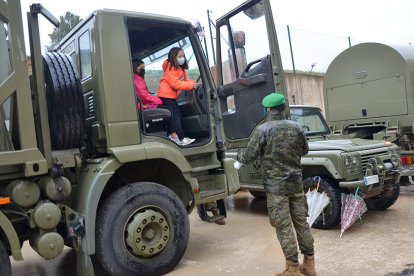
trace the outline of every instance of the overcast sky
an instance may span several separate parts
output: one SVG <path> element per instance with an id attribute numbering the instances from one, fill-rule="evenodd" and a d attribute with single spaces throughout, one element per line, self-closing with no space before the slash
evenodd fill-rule
<path id="1" fill-rule="evenodd" d="M 392 1 L 378 0 L 348 0 L 344 1 L 322 0 L 271 0 L 272 7 L 275 23 L 280 28 L 289 25 L 292 29 L 296 29 L 345 38 L 350 37 L 361 42 L 371 41 L 394 45 L 407 45 L 414 42 L 414 32 L 412 28 L 414 24 L 414 0 L 396 0 Z M 84 18 L 94 10 L 104 8 L 120 9 L 177 16 L 190 20 L 198 19 L 208 31 L 207 10 L 213 11 L 210 16 L 213 21 L 233 8 L 245 1 L 239 0 L 157 0 L 145 1 L 139 0 L 135 1 L 127 0 L 81 0 L 62 1 L 52 0 L 22 0 L 22 8 L 25 15 L 31 3 L 40 3 L 57 18 L 69 11 Z M 48 36 L 53 30 L 53 26 L 45 20 L 41 20 L 41 37 L 44 46 L 50 43 Z M 312 36 L 299 44 L 308 44 L 315 43 L 319 40 L 317 36 L 312 40 Z M 305 47 L 304 45 L 294 45 L 298 50 L 298 46 Z M 312 56 L 312 51 L 307 54 Z"/>

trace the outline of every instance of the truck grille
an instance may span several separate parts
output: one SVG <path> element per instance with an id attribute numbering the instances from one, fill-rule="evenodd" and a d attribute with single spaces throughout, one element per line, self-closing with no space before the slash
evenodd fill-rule
<path id="1" fill-rule="evenodd" d="M 361 154 L 362 169 L 364 174 L 365 174 L 366 169 L 369 159 L 375 156 L 385 156 L 389 157 L 389 154 L 387 148 L 380 148 L 378 149 L 366 150 L 358 152 Z"/>

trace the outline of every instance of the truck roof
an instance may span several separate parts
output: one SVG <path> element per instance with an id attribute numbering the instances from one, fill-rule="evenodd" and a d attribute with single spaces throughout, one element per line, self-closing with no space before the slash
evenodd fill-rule
<path id="1" fill-rule="evenodd" d="M 168 22 L 172 24 L 176 24 L 191 25 L 191 22 L 178 17 L 164 15 L 147 13 L 141 12 L 122 10 L 111 9 L 103 9 L 95 10 L 81 21 L 78 25 L 74 28 L 53 48 L 57 50 L 60 46 L 66 42 L 66 40 L 79 30 L 83 26 L 94 17 L 98 16 L 107 15 L 120 16 L 124 17 L 141 19 L 146 20 L 153 20 L 161 22 Z"/>
<path id="2" fill-rule="evenodd" d="M 363 83 L 371 80 L 381 79 L 389 76 L 402 75 L 407 74 L 414 78 L 414 47 L 410 46 L 391 46 L 379 43 L 370 43 L 357 44 L 345 50 L 336 57 L 331 63 L 326 72 L 324 82 L 324 88 L 331 88 L 357 82 L 356 79 Z"/>

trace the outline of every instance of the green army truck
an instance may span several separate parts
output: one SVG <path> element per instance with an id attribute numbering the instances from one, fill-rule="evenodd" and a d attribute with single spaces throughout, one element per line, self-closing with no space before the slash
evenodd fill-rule
<path id="1" fill-rule="evenodd" d="M 383 140 L 390 141 L 399 145 L 401 149 L 402 175 L 408 176 L 411 183 L 414 183 L 412 177 L 414 170 L 414 126 L 414 50 L 412 46 L 390 46 L 378 43 L 361 43 L 346 49 L 335 58 L 328 67 L 324 80 L 323 91 L 326 117 L 335 135 L 346 135 L 358 138 Z"/>
<path id="2" fill-rule="evenodd" d="M 330 202 L 313 224 L 313 228 L 326 229 L 334 227 L 341 222 L 341 193 L 354 193 L 357 187 L 360 194 L 364 199 L 368 208 L 372 210 L 383 210 L 389 208 L 398 199 L 400 191 L 399 181 L 400 177 L 399 168 L 400 164 L 398 146 L 389 142 L 351 138 L 343 138 L 332 135 L 331 131 L 319 108 L 310 106 L 300 106 L 290 105 L 290 118 L 301 125 L 308 140 L 309 148 L 308 154 L 302 157 L 301 162 L 303 173 L 304 188 L 305 192 L 315 189 L 319 182 L 319 191 L 324 192 L 328 195 Z M 266 197 L 264 192 L 262 167 L 260 161 L 256 160 L 253 164 L 243 165 L 239 171 L 240 179 L 240 186 L 242 190 L 249 190 L 252 195 L 258 199 Z M 236 158 L 238 151 L 228 151 L 225 156 Z"/>
<path id="3" fill-rule="evenodd" d="M 52 51 L 41 54 L 38 17 L 42 15 L 55 25 L 58 21 L 40 4 L 32 4 L 28 16 L 32 73 L 29 79 L 22 23 L 20 1 L 0 1 L 0 147 L 0 275 L 11 275 L 10 255 L 16 260 L 23 260 L 22 243 L 28 240 L 32 248 L 45 259 L 52 259 L 60 255 L 65 245 L 73 247 L 77 254 L 77 275 L 95 275 L 90 256 L 94 256 L 111 275 L 160 275 L 171 271 L 184 255 L 189 239 L 189 214 L 195 206 L 221 200 L 239 190 L 237 171 L 233 167 L 234 160 L 225 158 L 225 150 L 246 145 L 253 128 L 259 123 L 262 117 L 260 105 L 262 98 L 282 85 L 279 50 L 269 0 L 249 0 L 217 21 L 217 44 L 225 50 L 217 52 L 216 74 L 219 85 L 215 85 L 197 33 L 200 29 L 179 18 L 128 11 L 104 10 L 95 11 L 76 26 Z M 200 85 L 195 91 L 183 91 L 177 100 L 183 116 L 182 122 L 186 135 L 197 140 L 189 146 L 181 146 L 169 140 L 165 131 L 165 124 L 172 114 L 160 108 L 149 110 L 136 109 L 140 101 L 135 95 L 131 59 L 136 56 L 146 63 L 146 80 L 151 91 L 155 92 L 162 75 L 161 65 L 171 47 L 182 47 L 190 64 L 188 72 Z M 253 34 L 256 29 L 265 30 L 269 42 L 253 40 L 248 43 L 248 65 L 242 68 L 234 53 L 240 50 L 232 30 L 243 29 L 245 23 Z M 236 67 L 235 75 L 225 76 L 223 66 Z M 222 214 L 211 219 L 222 219 Z"/>

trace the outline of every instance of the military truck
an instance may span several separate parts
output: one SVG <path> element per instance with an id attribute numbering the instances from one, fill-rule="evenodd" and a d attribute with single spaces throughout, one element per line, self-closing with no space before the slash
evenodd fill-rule
<path id="1" fill-rule="evenodd" d="M 309 148 L 308 154 L 302 157 L 301 162 L 303 169 L 304 192 L 315 189 L 319 182 L 319 191 L 324 192 L 328 195 L 330 202 L 313 224 L 313 228 L 326 229 L 334 227 L 341 221 L 341 193 L 355 193 L 357 187 L 360 194 L 364 199 L 368 208 L 372 210 L 384 210 L 393 205 L 398 198 L 400 191 L 399 180 L 400 176 L 399 171 L 400 162 L 398 151 L 398 146 L 389 142 L 351 138 L 342 138 L 332 135 L 331 131 L 319 108 L 310 106 L 304 106 L 290 105 L 290 118 L 301 125 L 308 140 Z M 263 183 L 263 174 L 260 161 L 256 160 L 253 164 L 243 165 L 239 171 L 240 177 L 240 186 L 242 190 L 249 190 L 252 195 L 257 198 L 265 198 Z M 225 153 L 229 157 L 236 158 L 237 151 L 232 151 Z"/>
<path id="2" fill-rule="evenodd" d="M 8 1 L 0 0 L 0 110 L 1 147 L 0 152 L 0 275 L 11 275 L 10 255 L 16 260 L 23 260 L 22 243 L 28 239 L 32 248 L 45 259 L 52 259 L 60 255 L 65 244 L 77 250 L 77 275 L 95 275 L 90 256 L 94 256 L 111 275 L 160 275 L 171 271 L 184 255 L 189 239 L 189 214 L 195 206 L 221 200 L 239 189 L 237 172 L 233 167 L 233 160 L 224 157 L 225 146 L 229 149 L 246 145 L 252 130 L 262 120 L 260 102 L 266 94 L 284 84 L 280 79 L 280 58 L 269 0 L 249 0 L 218 20 L 217 43 L 226 49 L 217 55 L 218 88 L 214 83 L 197 32 L 189 22 L 178 18 L 129 11 L 103 10 L 95 11 L 76 26 L 52 51 L 41 54 L 38 17 L 42 15 L 55 25 L 58 21 L 40 4 L 32 4 L 28 16 L 32 73 L 29 79 L 22 23 L 20 1 Z M 183 117 L 183 123 L 185 134 L 197 140 L 189 146 L 177 145 L 168 139 L 164 126 L 171 114 L 160 109 L 146 110 L 136 109 L 140 100 L 135 96 L 131 58 L 136 57 L 145 60 L 149 86 L 155 93 L 162 62 L 170 49 L 177 46 L 184 49 L 190 67 L 188 71 L 200 85 L 198 89 L 191 91 L 182 91 L 178 101 Z M 240 51 L 231 31 L 237 29 L 239 23 L 265 31 L 268 37 L 268 43 L 254 40 L 246 47 L 248 65 L 242 68 L 234 53 Z M 229 79 L 224 77 L 222 66 L 232 66 L 237 68 Z M 235 126 L 235 122 L 245 122 L 242 127 Z M 211 219 L 222 219 L 223 213 Z"/>
<path id="3" fill-rule="evenodd" d="M 378 43 L 361 43 L 346 49 L 335 58 L 328 67 L 324 80 L 323 88 L 324 102 L 327 119 L 335 135 L 348 135 L 354 137 L 368 139 L 381 139 L 395 143 L 401 147 L 402 174 L 408 176 L 413 184 L 412 176 L 414 171 L 413 161 L 414 151 L 414 133 L 413 129 L 414 117 L 414 65 L 412 61 L 414 50 L 411 46 L 390 46 Z"/>

